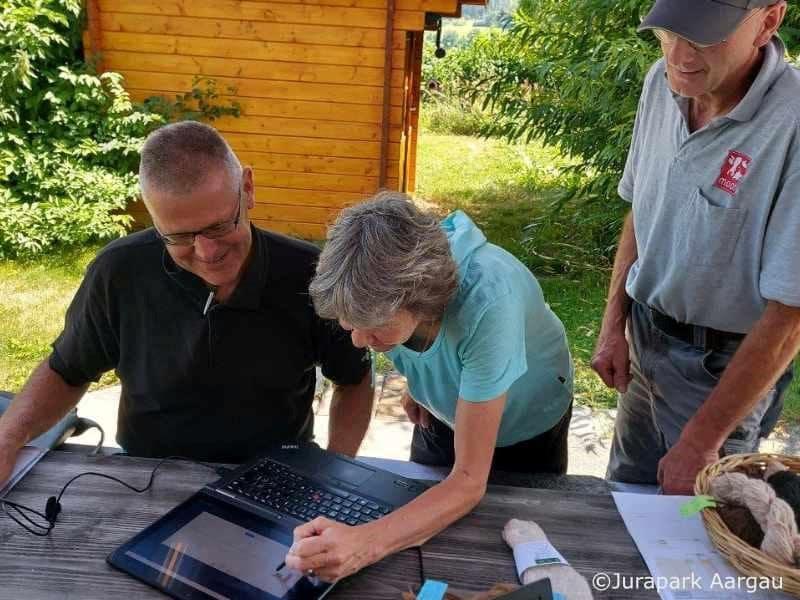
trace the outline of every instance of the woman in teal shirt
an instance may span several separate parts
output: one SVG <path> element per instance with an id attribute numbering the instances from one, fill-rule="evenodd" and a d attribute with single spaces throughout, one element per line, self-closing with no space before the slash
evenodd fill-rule
<path id="1" fill-rule="evenodd" d="M 544 301 L 539 284 L 528 269 L 509 253 L 490 243 L 466 215 L 458 210 L 440 223 L 431 215 L 422 212 L 403 194 L 384 192 L 367 202 L 344 210 L 329 232 L 310 291 L 316 310 L 322 318 L 336 319 L 351 335 L 354 345 L 387 353 L 409 384 L 402 404 L 415 427 L 410 458 L 415 462 L 452 467 L 450 476 L 408 505 L 372 523 L 351 528 L 320 518 L 296 529 L 296 542 L 286 559 L 289 567 L 311 569 L 325 579 L 338 579 L 403 548 L 420 543 L 470 511 L 483 497 L 490 470 L 565 473 L 567 466 L 567 436 L 571 413 L 573 369 L 562 324 Z"/>

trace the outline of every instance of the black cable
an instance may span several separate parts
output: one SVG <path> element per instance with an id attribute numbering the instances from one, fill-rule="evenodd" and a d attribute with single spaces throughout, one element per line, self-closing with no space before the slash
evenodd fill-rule
<path id="1" fill-rule="evenodd" d="M 9 517 L 29 533 L 42 537 L 47 536 L 54 529 L 58 514 L 61 512 L 61 498 L 72 483 L 81 477 L 90 476 L 105 478 L 120 484 L 137 493 L 142 493 L 152 488 L 156 471 L 168 460 L 182 460 L 197 464 L 214 471 L 218 474 L 223 475 L 231 470 L 224 467 L 218 467 L 182 456 L 170 456 L 161 459 L 151 472 L 147 483 L 144 487 L 138 488 L 116 477 L 101 473 L 89 471 L 81 473 L 71 478 L 61 489 L 57 496 L 48 497 L 44 513 L 24 505 L 5 499 L 0 497 L 0 505 Z M 35 529 L 33 529 L 9 511 L 9 507 L 15 511 Z M 36 522 L 30 515 L 40 518 L 44 523 Z"/>
<path id="2" fill-rule="evenodd" d="M 47 536 L 53 528 L 54 524 L 47 521 L 46 515 L 36 510 L 20 504 L 10 501 L 4 499 L 0 499 L 0 505 L 2 505 L 3 511 L 14 521 L 29 533 L 42 537 Z M 40 530 L 39 531 L 32 529 L 9 511 L 9 507 L 15 510 L 34 527 Z M 25 510 L 39 517 L 48 524 L 44 526 L 35 522 L 25 514 Z"/>

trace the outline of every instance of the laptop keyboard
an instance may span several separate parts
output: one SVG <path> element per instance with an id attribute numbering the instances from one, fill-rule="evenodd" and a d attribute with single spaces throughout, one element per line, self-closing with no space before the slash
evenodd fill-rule
<path id="1" fill-rule="evenodd" d="M 391 512 L 389 507 L 352 493 L 321 487 L 316 483 L 269 459 L 265 459 L 225 486 L 225 490 L 280 512 L 291 515 L 300 520 L 307 521 L 319 516 L 323 516 L 351 526 L 369 522 Z"/>

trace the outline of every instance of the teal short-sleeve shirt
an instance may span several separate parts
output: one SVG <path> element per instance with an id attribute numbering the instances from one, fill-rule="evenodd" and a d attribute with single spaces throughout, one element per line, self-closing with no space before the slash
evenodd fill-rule
<path id="1" fill-rule="evenodd" d="M 440 420 L 454 428 L 456 404 L 459 397 L 468 402 L 486 402 L 507 392 L 507 398 L 498 436 L 497 446 L 508 446 L 534 437 L 553 427 L 563 416 L 572 399 L 573 370 L 563 325 L 545 302 L 540 286 L 530 271 L 512 255 L 487 241 L 484 235 L 463 212 L 457 211 L 441 222 L 458 267 L 459 287 L 444 314 L 438 335 L 426 352 L 416 352 L 402 345 L 387 352 L 396 367 L 407 378 L 410 394 Z"/>

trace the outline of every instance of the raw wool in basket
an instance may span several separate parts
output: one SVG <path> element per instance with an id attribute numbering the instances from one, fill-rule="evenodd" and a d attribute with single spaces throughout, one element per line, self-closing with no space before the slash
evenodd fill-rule
<path id="1" fill-rule="evenodd" d="M 794 512 L 796 522 L 800 523 L 800 475 L 792 472 L 784 464 L 777 461 L 769 461 L 763 477 L 775 490 L 777 496 L 787 502 L 792 508 Z"/>
<path id="2" fill-rule="evenodd" d="M 763 531 L 748 508 L 741 506 L 737 506 L 730 504 L 725 504 L 717 506 L 717 511 L 728 528 L 732 533 L 752 546 L 759 549 L 764 539 Z"/>
<path id="3" fill-rule="evenodd" d="M 522 575 L 522 584 L 528 584 L 546 578 L 550 579 L 553 592 L 559 593 L 570 600 L 589 600 L 593 598 L 588 582 L 574 569 L 570 566 L 564 565 L 544 565 L 527 568 Z M 505 526 L 503 532 L 503 538 L 512 549 L 519 544 L 535 541 L 540 542 L 548 541 L 545 533 L 536 522 L 511 519 Z"/>
<path id="4" fill-rule="evenodd" d="M 747 507 L 764 532 L 764 539 L 760 548 L 765 554 L 786 565 L 796 565 L 800 556 L 800 537 L 792 508 L 783 500 L 777 497 L 774 489 L 764 481 L 750 478 L 741 473 L 724 473 L 715 477 L 710 483 L 711 491 L 715 498 L 725 502 Z"/>

